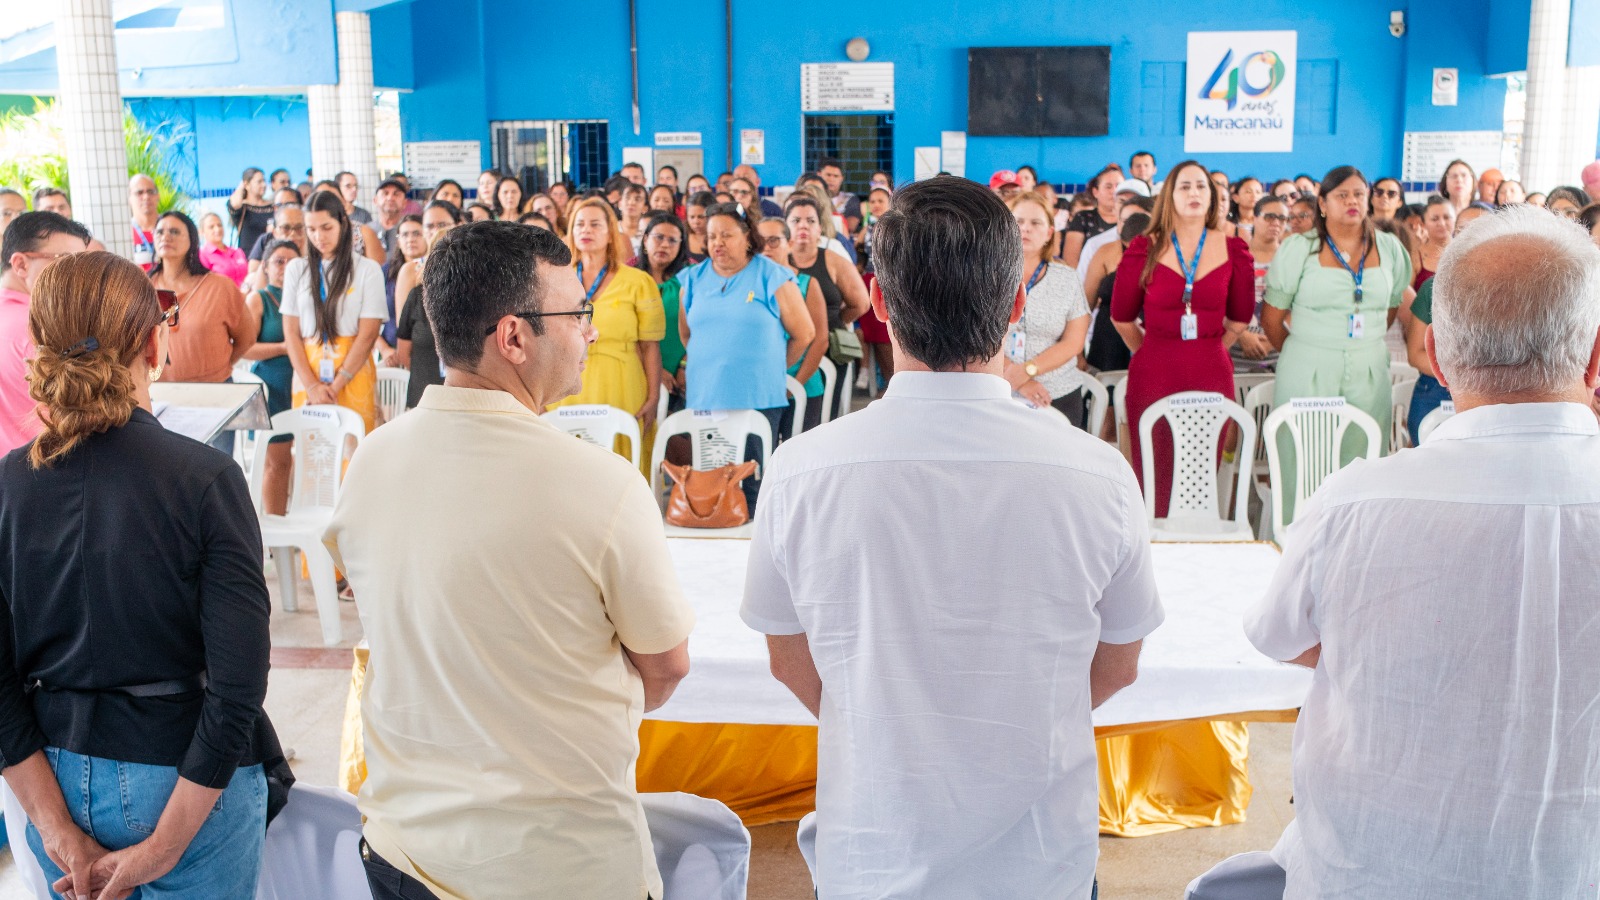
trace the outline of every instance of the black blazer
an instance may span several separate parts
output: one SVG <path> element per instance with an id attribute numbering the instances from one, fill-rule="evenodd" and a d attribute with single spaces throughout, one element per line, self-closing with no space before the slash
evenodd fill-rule
<path id="1" fill-rule="evenodd" d="M 25 445 L 0 459 L 0 767 L 20 762 L 45 745 L 124 762 L 177 767 L 181 776 L 207 787 L 224 788 L 237 769 L 277 755 L 277 744 L 261 706 L 268 686 L 270 605 L 261 564 L 261 537 L 243 473 L 227 454 L 163 428 L 150 413 L 138 408 L 126 426 L 90 436 L 51 468 L 32 469 Z"/>

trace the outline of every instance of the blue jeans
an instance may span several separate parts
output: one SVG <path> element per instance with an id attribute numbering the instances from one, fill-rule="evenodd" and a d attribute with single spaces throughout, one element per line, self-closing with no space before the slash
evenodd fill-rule
<path id="1" fill-rule="evenodd" d="M 265 837 L 266 784 L 261 765 L 239 768 L 174 870 L 132 892 L 129 900 L 254 900 Z M 142 842 L 152 834 L 178 780 L 177 768 L 128 763 L 87 756 L 52 747 L 44 749 L 74 822 L 100 844 L 113 852 Z M 28 844 L 43 869 L 48 884 L 65 875 L 48 857 L 37 829 L 30 822 L 26 831 Z"/>
<path id="2" fill-rule="evenodd" d="M 1422 419 L 1428 414 L 1439 407 L 1443 401 L 1451 399 L 1451 392 L 1433 376 L 1421 374 L 1414 388 L 1407 421 L 1413 446 L 1420 446 L 1418 432 Z"/>

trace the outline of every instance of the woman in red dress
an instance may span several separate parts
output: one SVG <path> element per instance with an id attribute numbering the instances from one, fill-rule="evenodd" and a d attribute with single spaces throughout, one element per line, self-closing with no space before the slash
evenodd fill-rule
<path id="1" fill-rule="evenodd" d="M 1125 388 L 1134 467 L 1142 482 L 1143 472 L 1139 432 L 1140 416 L 1156 400 L 1184 391 L 1210 391 L 1234 400 L 1233 366 L 1227 349 L 1247 327 L 1254 310 L 1254 262 L 1247 242 L 1219 231 L 1218 209 L 1208 171 L 1196 161 L 1186 161 L 1171 171 L 1161 191 L 1149 231 L 1130 242 L 1117 269 L 1111 311 L 1113 323 L 1133 353 Z M 1153 431 L 1156 518 L 1166 518 L 1172 484 L 1173 443 L 1170 429 L 1164 421 Z"/>

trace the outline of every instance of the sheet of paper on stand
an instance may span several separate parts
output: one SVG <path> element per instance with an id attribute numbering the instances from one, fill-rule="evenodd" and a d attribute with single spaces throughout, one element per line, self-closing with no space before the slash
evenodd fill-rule
<path id="1" fill-rule="evenodd" d="M 1265 593 L 1280 554 L 1268 544 L 1162 544 L 1152 546 L 1159 589 L 1168 614 L 1165 623 L 1144 642 L 1138 681 L 1094 712 L 1095 726 L 1124 725 L 1300 707 L 1310 685 L 1311 671 L 1268 660 L 1250 645 L 1241 629 L 1244 612 Z M 809 725 L 817 722 L 782 685 L 770 676 L 765 641 L 738 618 L 749 542 L 734 540 L 673 539 L 668 542 L 685 594 L 696 609 L 697 623 L 691 642 L 692 669 L 667 703 L 647 718 L 680 722 Z"/>

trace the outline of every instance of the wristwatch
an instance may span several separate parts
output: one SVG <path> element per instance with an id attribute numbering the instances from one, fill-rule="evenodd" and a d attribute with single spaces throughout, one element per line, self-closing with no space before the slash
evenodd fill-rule
<path id="1" fill-rule="evenodd" d="M 1029 378 L 1035 378 L 1039 372 L 1037 365 L 1034 362 L 1030 361 L 1023 364 L 1023 369 Z"/>

